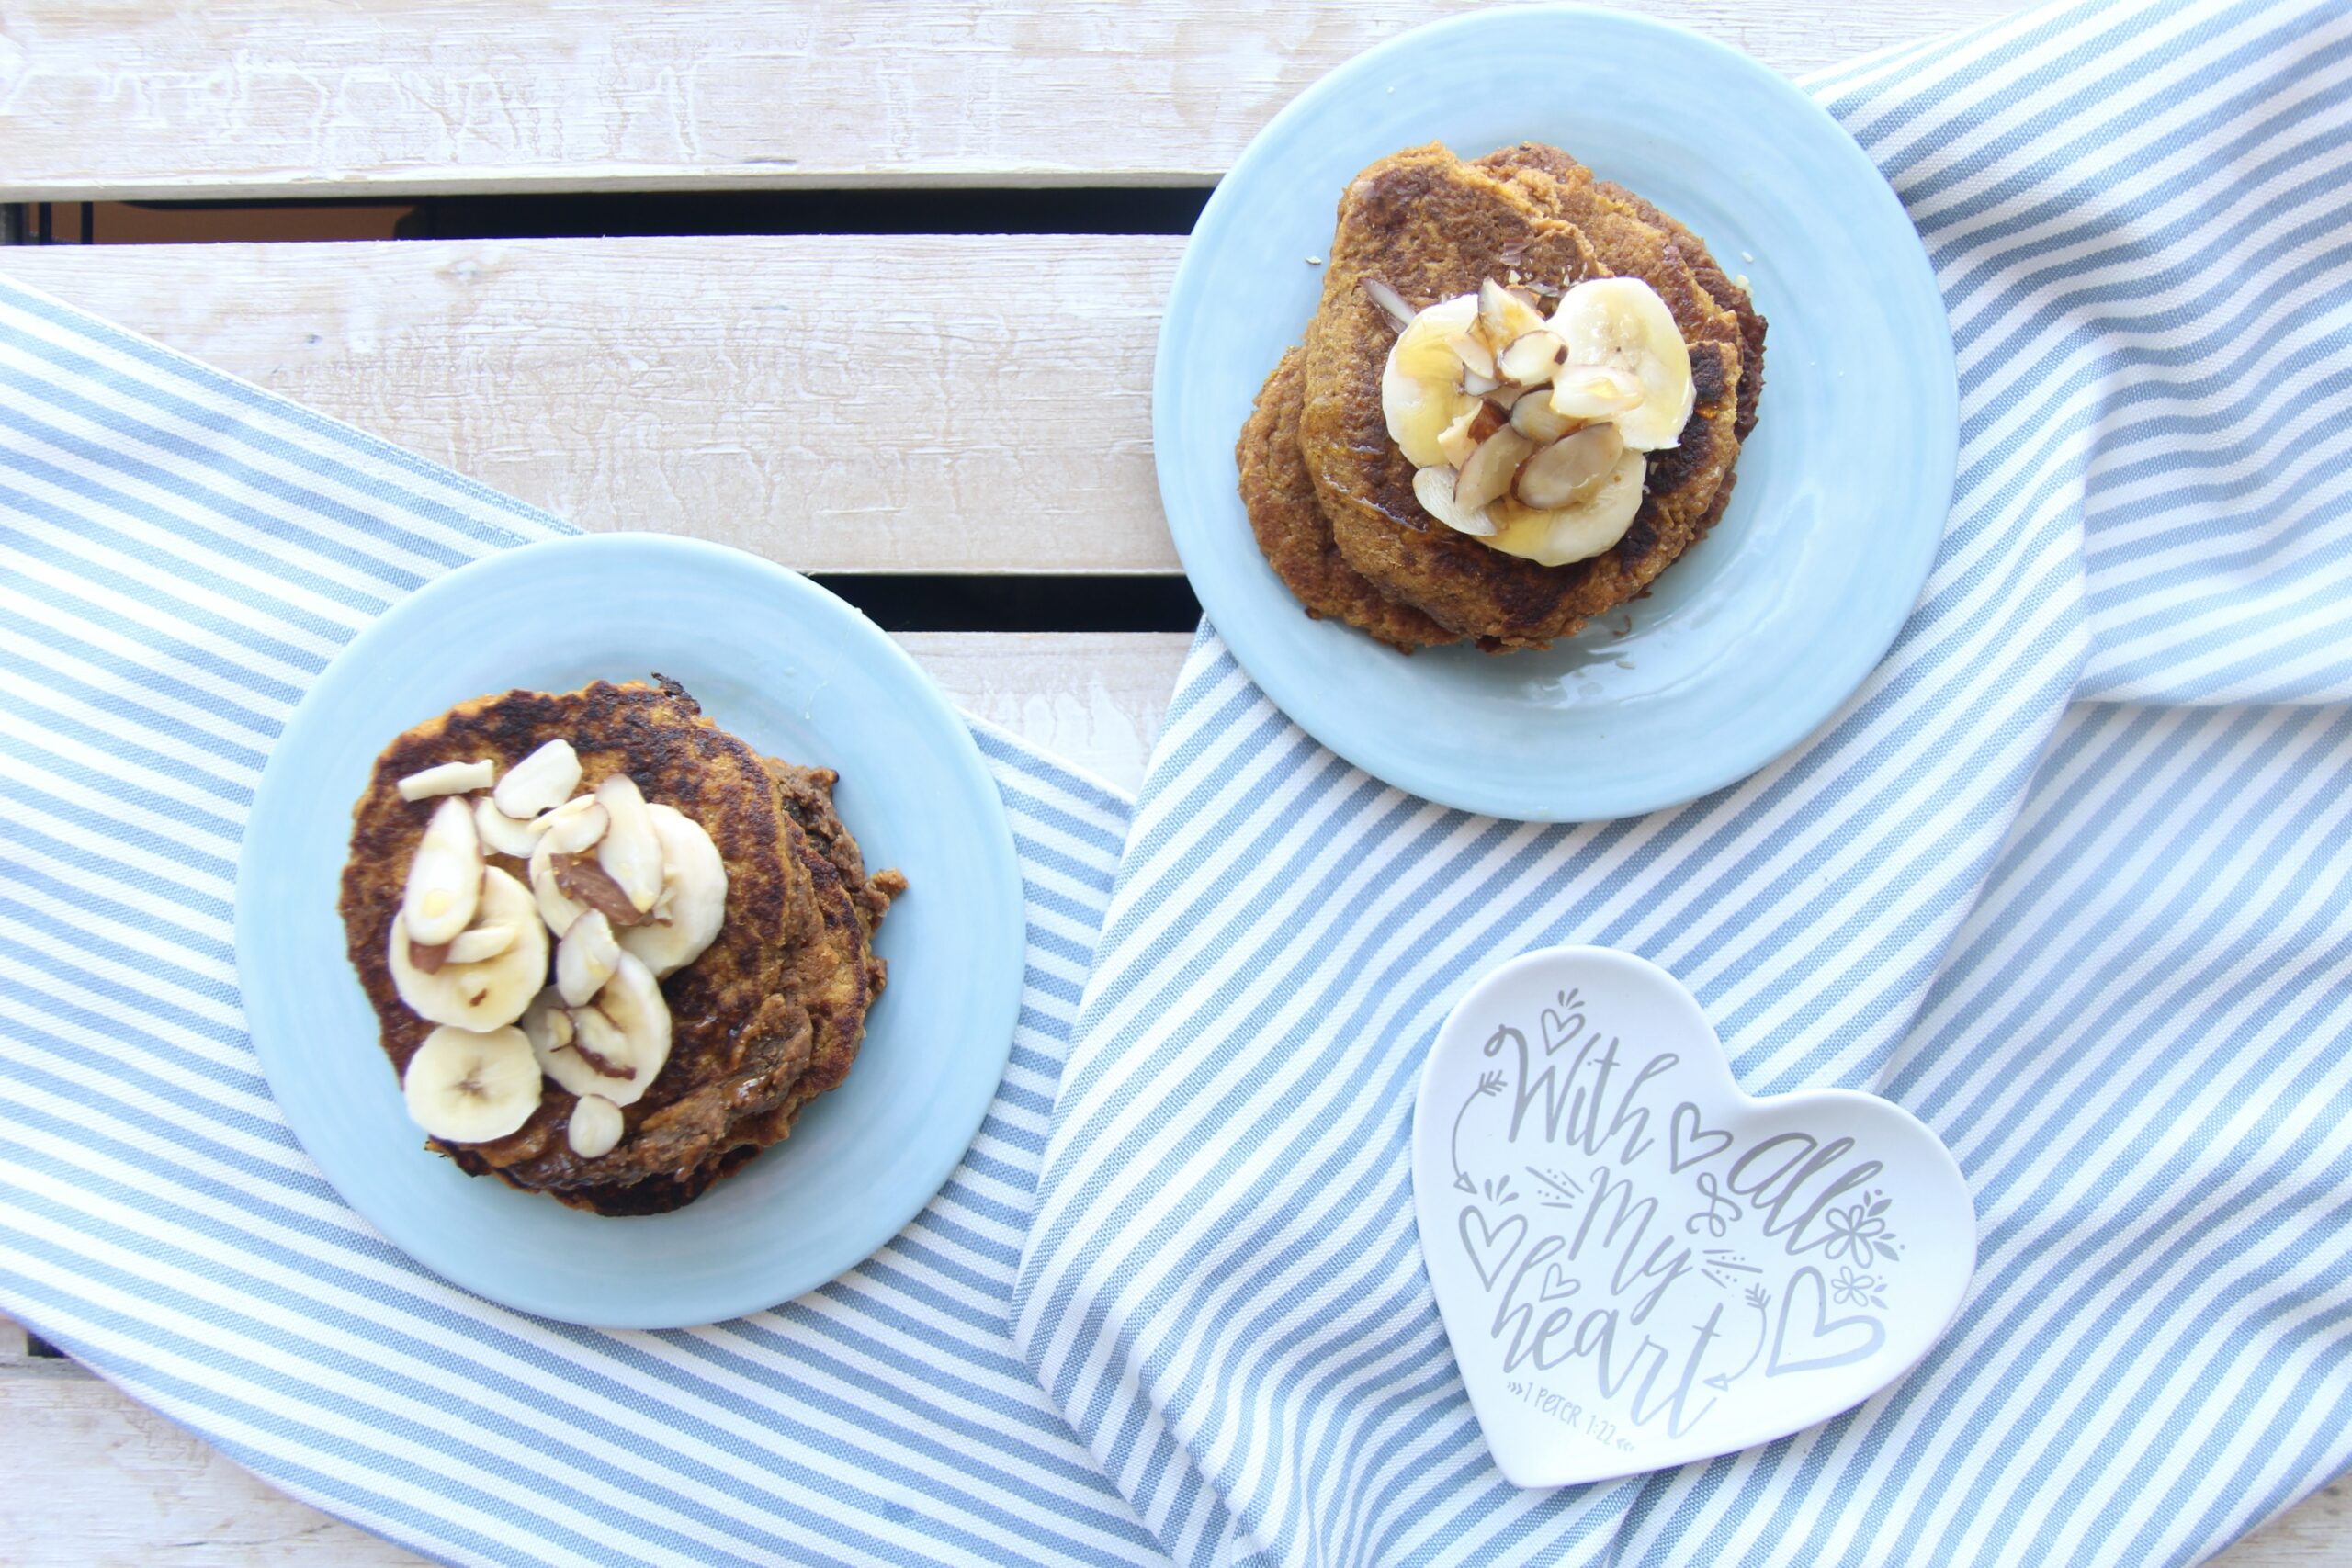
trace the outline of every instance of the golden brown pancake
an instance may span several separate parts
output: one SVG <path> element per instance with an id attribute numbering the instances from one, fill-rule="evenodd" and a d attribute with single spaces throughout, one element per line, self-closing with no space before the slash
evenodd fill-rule
<path id="1" fill-rule="evenodd" d="M 380 757 L 358 806 L 341 901 L 349 954 L 379 1017 L 382 1046 L 398 1074 L 432 1028 L 399 1000 L 385 953 L 415 846 L 438 801 L 402 801 L 397 780 L 433 763 L 492 756 L 503 772 L 551 739 L 568 739 L 582 757 L 583 790 L 625 770 L 650 799 L 669 804 L 705 828 L 729 876 L 724 921 L 709 950 L 661 984 L 673 1020 L 672 1055 L 643 1099 L 624 1110 L 625 1137 L 608 1155 L 586 1160 L 571 1152 L 564 1132 L 575 1098 L 548 1079 L 539 1107 L 515 1134 L 481 1145 L 430 1144 L 465 1168 L 602 1213 L 652 1213 L 679 1206 L 786 1133 L 800 1106 L 846 1075 L 885 974 L 870 947 L 871 926 L 904 881 L 892 872 L 851 886 L 795 814 L 808 816 L 854 856 L 854 843 L 832 811 L 829 790 L 799 780 L 789 802 L 770 761 L 709 721 L 682 687 L 600 682 L 575 693 L 514 692 L 473 700 L 397 738 Z M 492 853 L 490 862 L 527 881 L 520 863 Z"/>
<path id="2" fill-rule="evenodd" d="M 1303 394 L 1303 349 L 1289 349 L 1261 390 L 1237 447 L 1241 492 L 1252 529 L 1270 565 L 1314 618 L 1335 618 L 1403 651 L 1461 640 L 1459 637 L 1418 610 L 1388 599 L 1341 558 L 1298 446 L 1297 426 Z"/>
<path id="3" fill-rule="evenodd" d="M 1490 648 L 1541 648 L 1639 593 L 1718 516 L 1713 503 L 1736 455 L 1740 322 L 1701 286 L 1674 240 L 1599 190 L 1589 171 L 1564 157 L 1548 167 L 1518 148 L 1498 164 L 1472 165 L 1434 143 L 1376 162 L 1352 183 L 1341 204 L 1320 308 L 1306 333 L 1300 446 L 1341 556 L 1379 592 Z M 1396 328 L 1361 288 L 1366 276 L 1390 282 L 1414 308 L 1468 291 L 1513 266 L 1535 280 L 1582 281 L 1583 272 L 1560 265 L 1564 231 L 1589 249 L 1600 276 L 1636 276 L 1658 291 L 1690 346 L 1697 404 L 1678 446 L 1650 455 L 1644 505 L 1617 546 L 1592 560 L 1552 568 L 1505 554 L 1432 522 L 1418 529 L 1402 521 L 1422 517 L 1410 488 L 1414 468 L 1387 435 L 1379 379 Z"/>

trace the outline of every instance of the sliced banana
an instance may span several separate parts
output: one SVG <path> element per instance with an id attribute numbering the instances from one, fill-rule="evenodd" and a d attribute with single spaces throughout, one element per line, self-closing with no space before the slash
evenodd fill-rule
<path id="1" fill-rule="evenodd" d="M 653 804 L 649 810 L 661 844 L 665 874 L 654 922 L 620 930 L 616 939 L 621 949 L 635 955 L 656 977 L 665 977 L 690 964 L 710 946 L 724 920 L 728 885 L 726 866 L 708 833 L 695 821 L 666 804 Z"/>
<path id="2" fill-rule="evenodd" d="M 583 1158 L 596 1158 L 607 1153 L 619 1143 L 626 1127 L 621 1111 L 613 1101 L 600 1094 L 581 1096 L 567 1122 L 567 1140 L 573 1153 Z"/>
<path id="3" fill-rule="evenodd" d="M 594 795 L 609 816 L 609 826 L 597 846 L 597 861 L 639 912 L 650 910 L 661 892 L 663 873 L 661 841 L 641 791 L 628 774 L 612 774 L 599 784 Z"/>
<path id="4" fill-rule="evenodd" d="M 479 1144 L 503 1137 L 520 1128 L 542 1101 L 541 1072 L 523 1032 L 509 1025 L 481 1032 L 446 1025 L 431 1032 L 409 1060 L 402 1079 L 404 1100 L 412 1120 L 431 1136 L 456 1144 Z"/>
<path id="5" fill-rule="evenodd" d="M 491 795 L 478 795 L 474 803 L 474 815 L 478 835 L 487 851 L 526 862 L 538 841 L 538 836 L 531 824 L 509 818 L 496 807 Z"/>
<path id="6" fill-rule="evenodd" d="M 479 900 L 483 869 L 481 842 L 470 807 L 461 798 L 450 797 L 436 807 L 410 864 L 401 910 L 415 941 L 435 946 L 450 942 L 471 922 Z"/>
<path id="7" fill-rule="evenodd" d="M 1440 466 L 1417 468 L 1412 482 L 1416 499 L 1429 514 L 1448 527 L 1474 537 L 1492 536 L 1498 527 L 1487 507 L 1463 509 L 1456 502 L 1458 474 L 1453 468 Z"/>
<path id="8" fill-rule="evenodd" d="M 510 874 L 492 867 L 480 875 L 480 926 L 509 928 L 513 939 L 486 957 L 471 962 L 459 961 L 454 938 L 449 955 L 436 970 L 427 974 L 414 964 L 405 912 L 393 919 L 387 962 L 399 997 L 411 1010 L 429 1021 L 473 1031 L 489 1031 L 512 1022 L 522 1015 L 545 981 L 548 959 L 548 937 L 530 893 Z"/>
<path id="9" fill-rule="evenodd" d="M 1640 406 L 1645 398 L 1641 381 L 1626 369 L 1599 365 L 1566 366 L 1555 375 L 1544 406 L 1564 421 L 1592 421 L 1614 419 Z"/>
<path id="10" fill-rule="evenodd" d="M 403 799 L 413 802 L 441 795 L 464 794 L 491 787 L 494 765 L 491 758 L 469 761 L 453 761 L 432 766 L 400 778 L 396 786 Z"/>
<path id="11" fill-rule="evenodd" d="M 585 1006 L 614 975 L 621 951 L 609 920 L 602 912 L 591 909 L 575 921 L 558 943 L 555 958 L 556 987 L 567 1006 Z"/>
<path id="12" fill-rule="evenodd" d="M 1543 511 L 1530 507 L 1511 497 L 1492 508 L 1500 527 L 1487 542 L 1494 548 L 1548 566 L 1558 566 L 1596 557 L 1612 547 L 1623 536 L 1642 506 L 1646 462 L 1645 453 L 1628 448 L 1621 456 L 1590 499 L 1565 508 Z"/>
<path id="13" fill-rule="evenodd" d="M 1614 416 L 1627 446 L 1639 452 L 1675 446 L 1696 402 L 1688 348 L 1669 310 L 1654 288 L 1638 278 L 1618 276 L 1588 280 L 1565 292 L 1549 325 L 1566 345 L 1569 367 L 1595 366 L 1629 372 L 1643 393 L 1639 404 Z M 1559 403 L 1558 383 L 1555 379 L 1555 407 L 1562 413 L 1579 418 Z"/>
<path id="14" fill-rule="evenodd" d="M 511 769 L 493 789 L 492 797 L 498 809 L 511 818 L 528 819 L 565 803 L 581 782 L 582 769 L 576 751 L 569 740 L 559 739 L 548 741 Z"/>
<path id="15" fill-rule="evenodd" d="M 568 1020 L 574 1032 L 570 1043 L 555 1045 L 553 1026 L 542 1024 L 550 1046 L 540 1059 L 544 1072 L 575 1095 L 598 1094 L 623 1107 L 635 1103 L 648 1090 L 668 1058 L 672 1038 L 672 1020 L 657 980 L 639 960 L 624 951 L 613 976 L 588 1007 L 569 1010 Z"/>
<path id="16" fill-rule="evenodd" d="M 1476 322 L 1479 300 L 1476 294 L 1466 294 L 1434 304 L 1419 313 L 1398 336 L 1385 363 L 1381 384 L 1384 412 L 1389 434 L 1418 468 L 1446 464 L 1439 441 L 1442 434 L 1459 419 L 1474 412 L 1480 400 L 1464 389 L 1464 363 L 1451 342 Z"/>

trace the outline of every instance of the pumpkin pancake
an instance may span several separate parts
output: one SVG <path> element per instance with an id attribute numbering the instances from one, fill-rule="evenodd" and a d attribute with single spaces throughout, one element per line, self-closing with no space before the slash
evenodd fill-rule
<path id="1" fill-rule="evenodd" d="M 1302 349 L 1288 349 L 1262 389 L 1236 448 L 1241 492 L 1252 529 L 1270 565 L 1313 618 L 1337 618 L 1400 650 L 1459 641 L 1461 637 L 1414 608 L 1390 601 L 1341 557 L 1299 449 L 1297 425 L 1303 400 Z"/>
<path id="2" fill-rule="evenodd" d="M 1736 457 L 1741 325 L 1700 283 L 1673 239 L 1600 191 L 1587 169 L 1563 157 L 1558 164 L 1469 164 L 1434 143 L 1378 161 L 1356 179 L 1342 200 L 1320 308 L 1306 334 L 1300 445 L 1341 557 L 1381 592 L 1492 649 L 1541 648 L 1638 594 L 1719 515 L 1713 503 Z M 1617 545 L 1593 559 L 1554 568 L 1503 553 L 1423 518 L 1412 491 L 1413 467 L 1387 434 L 1379 381 L 1396 328 L 1362 288 L 1367 277 L 1389 283 L 1413 309 L 1476 289 L 1483 279 L 1516 269 L 1535 280 L 1582 281 L 1585 275 L 1517 236 L 1552 237 L 1572 231 L 1595 258 L 1590 276 L 1634 276 L 1658 292 L 1690 349 L 1696 405 L 1678 446 L 1650 454 L 1643 506 Z"/>
<path id="3" fill-rule="evenodd" d="M 398 781 L 434 763 L 492 757 L 503 774 L 549 739 L 568 739 L 580 756 L 582 791 L 626 772 L 649 800 L 670 805 L 706 829 L 728 871 L 724 919 L 708 949 L 660 983 L 672 1020 L 671 1054 L 640 1100 L 623 1110 L 624 1136 L 607 1154 L 584 1158 L 571 1148 L 565 1133 L 576 1098 L 548 1078 L 537 1107 L 517 1131 L 489 1143 L 429 1143 L 467 1170 L 605 1213 L 651 1213 L 677 1207 L 787 1132 L 799 1106 L 845 1076 L 883 977 L 857 898 L 877 898 L 873 919 L 904 881 L 890 872 L 852 889 L 793 814 L 768 761 L 708 720 L 679 685 L 600 682 L 564 694 L 519 691 L 472 700 L 398 737 L 379 758 L 358 806 L 341 899 L 349 954 L 379 1018 L 381 1045 L 398 1075 L 433 1028 L 401 1001 L 388 965 L 389 936 L 413 853 L 438 800 L 404 801 Z M 527 882 L 523 863 L 492 852 L 487 863 Z M 820 816 L 855 850 L 825 800 Z"/>

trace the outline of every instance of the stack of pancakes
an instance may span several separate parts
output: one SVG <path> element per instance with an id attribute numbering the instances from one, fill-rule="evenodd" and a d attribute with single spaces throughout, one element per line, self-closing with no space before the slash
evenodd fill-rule
<path id="1" fill-rule="evenodd" d="M 1242 498 L 1264 556 L 1313 616 L 1337 618 L 1403 650 L 1470 639 L 1489 651 L 1542 648 L 1636 595 L 1717 521 L 1729 499 L 1739 446 L 1756 423 L 1766 323 L 1689 229 L 1553 147 L 1526 142 L 1467 163 L 1435 143 L 1381 159 L 1361 174 L 1343 196 L 1320 305 L 1301 346 L 1287 352 L 1266 381 L 1237 446 Z M 1548 307 L 1567 286 L 1607 275 L 1640 277 L 1663 299 L 1690 350 L 1697 404 L 1678 446 L 1650 454 L 1643 505 L 1619 543 L 1594 558 L 1553 568 L 1501 552 L 1431 520 L 1413 497 L 1413 467 L 1386 432 L 1380 376 L 1398 328 L 1363 287 L 1367 279 L 1387 284 L 1414 310 L 1478 289 L 1483 279 L 1522 283 Z"/>
<path id="2" fill-rule="evenodd" d="M 491 756 L 503 773 L 549 739 L 569 739 L 582 761 L 582 790 L 626 771 L 650 800 L 669 804 L 706 829 L 729 874 L 724 922 L 708 950 L 661 983 L 673 1022 L 670 1057 L 642 1099 L 624 1111 L 626 1134 L 611 1152 L 589 1160 L 571 1151 L 565 1134 L 575 1098 L 548 1078 L 538 1107 L 518 1131 L 490 1144 L 433 1145 L 464 1168 L 604 1214 L 650 1214 L 677 1209 L 787 1134 L 801 1107 L 847 1075 L 887 972 L 871 946 L 875 930 L 905 881 L 896 871 L 868 876 L 857 845 L 832 807 L 833 773 L 767 759 L 710 722 L 681 686 L 656 676 L 658 684 L 599 682 L 560 695 L 521 691 L 473 700 L 399 737 L 380 756 L 359 805 L 340 898 L 349 954 L 379 1019 L 381 1043 L 397 1075 L 433 1028 L 401 1002 L 388 967 L 389 933 L 432 804 L 403 801 L 398 780 L 434 763 Z M 528 881 L 522 863 L 491 853 L 489 863 Z"/>

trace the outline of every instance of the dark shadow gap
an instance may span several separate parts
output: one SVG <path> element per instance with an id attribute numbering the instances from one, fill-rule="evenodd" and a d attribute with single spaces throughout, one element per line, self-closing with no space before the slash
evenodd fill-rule
<path id="1" fill-rule="evenodd" d="M 1210 187 L 1037 189 L 818 190 L 516 195 L 354 200 L 181 201 L 15 204 L 8 209 L 7 243 L 109 244 L 375 240 L 844 234 L 1189 234 Z"/>
<path id="2" fill-rule="evenodd" d="M 817 575 L 812 580 L 854 605 L 887 632 L 1192 632 L 1202 614 L 1187 581 L 1180 576 L 970 576 L 843 573 Z"/>

